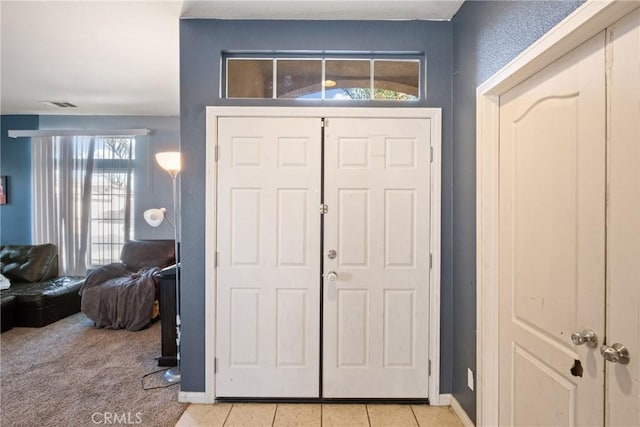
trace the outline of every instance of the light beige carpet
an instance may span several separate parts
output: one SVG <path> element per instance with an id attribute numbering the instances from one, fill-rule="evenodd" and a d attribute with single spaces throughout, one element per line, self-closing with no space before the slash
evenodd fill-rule
<path id="1" fill-rule="evenodd" d="M 95 329 L 92 321 L 79 313 L 42 328 L 15 328 L 0 335 L 0 425 L 5 426 L 89 426 L 115 424 L 134 424 L 144 426 L 174 426 L 187 405 L 177 402 L 178 385 L 163 389 L 143 390 L 141 379 L 146 374 L 160 369 L 155 358 L 160 355 L 160 322 L 145 330 L 137 331 Z M 161 373 L 145 378 L 144 387 L 162 386 Z"/>

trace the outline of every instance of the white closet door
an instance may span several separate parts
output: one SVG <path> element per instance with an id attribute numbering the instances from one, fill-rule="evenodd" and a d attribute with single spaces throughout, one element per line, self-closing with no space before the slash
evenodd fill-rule
<path id="1" fill-rule="evenodd" d="M 609 98 L 609 122 L 610 130 L 608 158 L 607 265 L 607 347 L 617 343 L 622 344 L 628 349 L 630 356 L 628 364 L 606 362 L 607 394 L 606 417 L 608 426 L 640 426 L 640 28 L 640 11 L 636 10 L 610 28 L 610 53 L 608 57 L 611 63 L 608 92 Z"/>
<path id="2" fill-rule="evenodd" d="M 329 210 L 324 216 L 324 259 L 323 396 L 333 398 L 426 398 L 428 393 L 429 252 L 430 196 L 430 121 L 426 119 L 395 119 L 329 118 L 325 131 L 325 201 Z M 337 280 L 331 281 L 330 272 L 336 272 Z M 329 256 L 329 251 L 336 251 L 335 257 Z"/>
<path id="3" fill-rule="evenodd" d="M 604 363 L 597 347 L 573 344 L 571 333 L 588 328 L 594 330 L 600 341 L 604 338 L 605 248 L 605 36 L 600 34 L 514 88 L 501 98 L 500 119 L 500 218 L 499 222 L 500 360 L 499 405 L 500 424 L 517 426 L 530 425 L 561 426 L 600 424 L 603 419 Z"/>
<path id="4" fill-rule="evenodd" d="M 319 118 L 221 118 L 218 123 L 219 141 L 218 204 L 217 331 L 216 342 L 217 354 L 216 395 L 220 397 L 318 397 L 319 391 L 320 224 L 321 130 Z"/>

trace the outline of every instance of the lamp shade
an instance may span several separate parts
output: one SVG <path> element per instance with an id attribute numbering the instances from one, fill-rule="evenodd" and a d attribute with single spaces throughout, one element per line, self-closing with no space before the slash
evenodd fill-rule
<path id="1" fill-rule="evenodd" d="M 149 225 L 153 227 L 157 227 L 161 225 L 164 220 L 166 212 L 166 208 L 152 208 L 144 211 L 143 215 L 145 220 Z"/>
<path id="2" fill-rule="evenodd" d="M 173 177 L 175 177 L 181 169 L 181 159 L 180 152 L 158 152 L 155 157 L 158 164 L 169 173 Z"/>

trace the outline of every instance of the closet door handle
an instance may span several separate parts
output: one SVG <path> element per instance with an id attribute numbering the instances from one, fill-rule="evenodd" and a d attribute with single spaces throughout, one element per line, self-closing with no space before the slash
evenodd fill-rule
<path id="1" fill-rule="evenodd" d="M 589 347 L 593 348 L 597 347 L 598 341 L 596 333 L 591 329 L 585 329 L 580 332 L 575 332 L 571 335 L 571 339 L 574 345 L 580 345 L 585 344 Z"/>
<path id="2" fill-rule="evenodd" d="M 603 345 L 600 349 L 601 355 L 608 361 L 613 363 L 628 364 L 630 360 L 628 349 L 623 344 L 615 343 L 611 346 Z"/>

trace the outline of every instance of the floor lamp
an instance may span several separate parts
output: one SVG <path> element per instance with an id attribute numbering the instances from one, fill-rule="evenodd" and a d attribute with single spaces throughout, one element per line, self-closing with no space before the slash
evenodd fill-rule
<path id="1" fill-rule="evenodd" d="M 177 188 L 177 177 L 181 169 L 181 157 L 179 152 L 160 152 L 156 154 L 156 161 L 162 168 L 168 172 L 172 180 L 173 204 L 174 241 L 175 245 L 176 273 L 176 333 L 177 355 L 177 366 L 168 370 L 164 375 L 165 382 L 174 383 L 179 382 L 181 378 L 180 369 L 180 334 L 181 330 L 180 315 L 180 264 L 179 243 L 180 236 L 179 225 L 177 218 L 178 205 Z"/>

